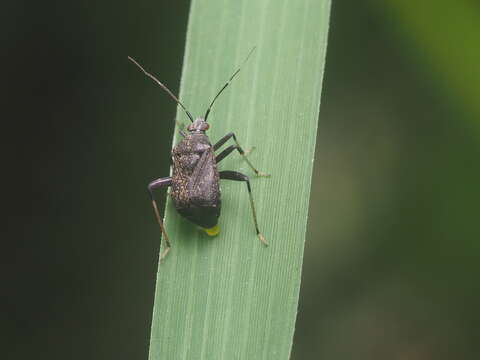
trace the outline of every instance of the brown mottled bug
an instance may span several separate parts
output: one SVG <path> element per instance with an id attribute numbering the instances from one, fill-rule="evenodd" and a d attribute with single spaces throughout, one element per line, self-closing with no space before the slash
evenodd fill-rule
<path id="1" fill-rule="evenodd" d="M 180 214 L 188 220 L 204 229 L 209 236 L 216 236 L 219 232 L 218 219 L 220 215 L 221 204 L 219 180 L 222 179 L 246 182 L 257 236 L 266 245 L 268 244 L 259 229 L 249 180 L 248 176 L 236 171 L 218 171 L 217 164 L 235 150 L 237 150 L 257 176 L 270 176 L 257 170 L 247 158 L 245 153 L 239 144 L 233 132 L 227 134 L 212 146 L 205 132 L 209 129 L 208 116 L 215 101 L 240 71 L 241 67 L 237 69 L 213 99 L 204 116 L 193 119 L 192 115 L 173 93 L 163 84 L 132 58 L 127 57 L 149 77 L 164 89 L 183 109 L 192 123 L 187 127 L 187 132 L 180 130 L 180 134 L 183 138 L 173 149 L 171 154 L 172 176 L 157 179 L 149 183 L 148 188 L 157 221 L 166 241 L 166 246 L 161 256 L 161 260 L 166 256 L 171 246 L 169 238 L 164 228 L 153 193 L 154 189 L 171 186 L 171 196 L 175 207 Z M 227 142 L 232 137 L 236 144 L 231 145 L 216 155 L 215 151 Z M 243 63 L 247 61 L 255 47 L 249 53 Z"/>

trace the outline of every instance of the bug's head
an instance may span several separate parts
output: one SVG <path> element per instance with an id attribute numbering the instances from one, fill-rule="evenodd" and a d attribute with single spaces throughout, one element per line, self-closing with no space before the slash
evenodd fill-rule
<path id="1" fill-rule="evenodd" d="M 200 118 L 197 118 L 188 126 L 187 130 L 190 132 L 204 132 L 208 130 L 209 129 L 209 125 L 203 118 L 199 117 Z"/>

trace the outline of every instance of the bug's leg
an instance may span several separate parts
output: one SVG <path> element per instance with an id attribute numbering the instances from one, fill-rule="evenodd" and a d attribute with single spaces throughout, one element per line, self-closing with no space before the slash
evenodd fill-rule
<path id="1" fill-rule="evenodd" d="M 238 146 L 236 145 L 230 145 L 225 149 L 215 156 L 216 160 L 216 163 L 218 163 L 224 159 L 226 157 L 233 151 L 237 149 L 238 151 Z"/>
<path id="2" fill-rule="evenodd" d="M 215 151 L 219 149 L 223 144 L 227 142 L 230 138 L 235 136 L 233 132 L 231 132 L 229 133 L 221 138 L 221 139 L 214 144 L 214 146 L 213 146 Z"/>
<path id="3" fill-rule="evenodd" d="M 225 143 L 231 138 L 234 137 L 234 139 L 237 143 L 238 145 L 238 141 L 237 141 L 235 136 L 234 133 L 229 133 L 223 137 L 215 144 L 214 143 L 214 148 L 215 152 L 217 150 Z M 254 150 L 255 150 L 255 146 L 251 148 L 244 151 L 244 155 L 246 156 Z"/>
<path id="4" fill-rule="evenodd" d="M 251 147 L 245 150 L 244 151 L 245 156 L 247 156 L 257 148 L 254 146 Z"/>
<path id="5" fill-rule="evenodd" d="M 163 187 L 167 187 L 171 185 L 172 181 L 171 177 L 164 177 L 166 178 L 161 178 L 154 180 L 148 184 L 148 191 L 150 195 L 156 219 L 159 225 L 161 231 L 165 240 L 166 246 L 160 257 L 160 261 L 166 256 L 170 249 L 171 245 L 169 238 L 166 232 L 161 218 L 159 212 L 155 199 L 153 195 L 153 190 Z"/>
<path id="6" fill-rule="evenodd" d="M 186 126 L 183 122 L 179 120 L 175 120 L 177 126 L 179 130 L 179 132 L 182 137 L 185 137 L 186 135 L 186 131 L 185 133 Z"/>
<path id="7" fill-rule="evenodd" d="M 268 244 L 264 237 L 261 233 L 259 229 L 256 214 L 251 188 L 248 176 L 238 172 L 234 171 L 219 171 L 220 179 L 232 180 L 237 181 L 242 181 L 246 182 L 247 187 L 251 206 L 254 223 L 256 230 L 257 235 L 262 243 L 268 247 Z"/>
<path id="8" fill-rule="evenodd" d="M 233 138 L 236 144 L 229 147 L 223 151 L 217 156 L 217 163 L 224 158 L 229 155 L 232 151 L 236 149 L 244 159 L 257 176 L 263 176 L 267 177 L 271 175 L 262 172 L 256 169 L 253 165 L 248 159 L 244 151 L 241 147 L 234 133 L 232 132 L 226 135 L 222 138 L 213 146 L 216 151 L 231 138 Z"/>

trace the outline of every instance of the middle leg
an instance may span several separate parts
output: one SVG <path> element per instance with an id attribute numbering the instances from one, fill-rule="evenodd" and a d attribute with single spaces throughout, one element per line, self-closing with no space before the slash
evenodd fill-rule
<path id="1" fill-rule="evenodd" d="M 262 172 L 256 169 L 253 165 L 248 159 L 244 151 L 241 147 L 234 133 L 232 132 L 222 138 L 213 146 L 215 151 L 218 149 L 232 137 L 237 145 L 232 145 L 227 148 L 220 153 L 216 158 L 218 163 L 231 153 L 232 151 L 237 150 L 257 176 L 263 176 L 267 177 L 271 175 Z"/>

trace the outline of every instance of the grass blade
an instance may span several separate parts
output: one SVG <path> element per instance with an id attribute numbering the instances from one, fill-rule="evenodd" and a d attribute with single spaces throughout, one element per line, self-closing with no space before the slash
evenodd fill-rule
<path id="1" fill-rule="evenodd" d="M 256 178 L 240 156 L 233 155 L 222 162 L 220 168 L 240 171 L 250 176 L 260 227 L 270 245 L 265 249 L 256 236 L 251 216 L 246 186 L 242 183 L 222 181 L 222 215 L 220 219 L 221 234 L 211 239 L 180 217 L 168 199 L 164 224 L 174 245 L 168 256 L 159 266 L 150 345 L 150 359 L 288 359 L 291 349 L 297 308 L 316 132 L 327 38 L 330 0 L 266 0 L 248 1 L 192 0 L 180 95 L 180 99 L 195 116 L 203 115 L 211 100 L 254 45 L 257 49 L 230 86 L 217 101 L 209 117 L 211 128 L 208 133 L 213 143 L 229 131 L 234 131 L 244 148 L 257 147 L 249 157 L 256 167 L 271 174 L 272 178 Z M 186 123 L 185 115 L 180 108 L 176 117 Z"/>

